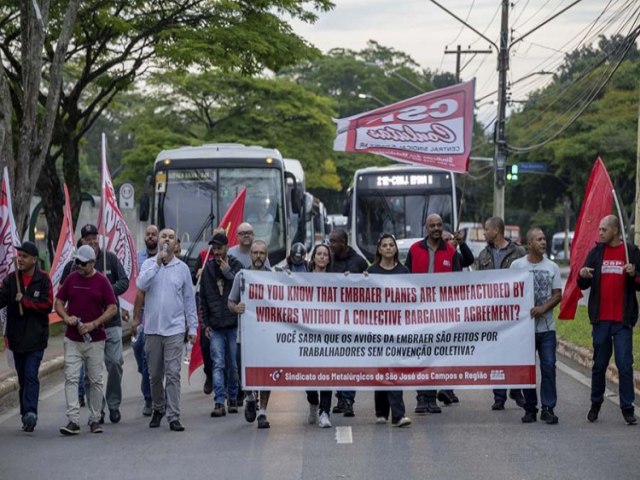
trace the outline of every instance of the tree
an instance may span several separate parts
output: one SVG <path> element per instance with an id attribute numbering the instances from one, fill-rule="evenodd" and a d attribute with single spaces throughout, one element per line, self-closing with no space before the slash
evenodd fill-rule
<path id="1" fill-rule="evenodd" d="M 13 209 L 19 235 L 23 234 L 26 228 L 35 184 L 42 169 L 53 133 L 60 95 L 63 87 L 63 75 L 62 68 L 77 15 L 79 0 L 71 0 L 64 5 L 54 5 L 52 11 L 50 0 L 40 1 L 40 10 L 36 11 L 32 2 L 20 2 L 12 8 L 0 4 L 0 23 L 4 38 L 21 44 L 19 50 L 10 49 L 5 41 L 0 46 L 0 147 L 2 167 L 7 166 L 13 190 Z M 45 51 L 49 58 L 48 66 L 42 65 Z M 44 88 L 49 94 L 42 98 L 40 93 Z M 56 49 L 52 48 L 52 42 L 56 43 Z"/>
<path id="2" fill-rule="evenodd" d="M 284 17 L 297 18 L 310 23 L 316 19 L 315 12 L 329 10 L 333 5 L 330 0 L 267 0 L 259 2 L 247 0 L 188 0 L 177 2 L 158 0 L 90 0 L 82 3 L 76 24 L 63 23 L 65 2 L 59 2 L 52 11 L 44 42 L 44 66 L 57 61 L 51 45 L 60 33 L 71 36 L 71 49 L 62 51 L 68 85 L 61 93 L 60 103 L 50 102 L 56 115 L 53 140 L 42 143 L 42 151 L 46 157 L 37 185 L 43 200 L 51 233 L 60 231 L 62 210 L 61 182 L 55 165 L 62 158 L 64 176 L 70 190 L 74 213 L 79 212 L 80 182 L 78 172 L 79 145 L 82 138 L 119 93 L 129 88 L 150 69 L 163 70 L 167 67 L 185 67 L 196 65 L 202 68 L 215 66 L 223 70 L 251 74 L 266 68 L 275 71 L 291 63 L 315 55 L 315 50 L 293 32 Z M 0 31 L 0 47 L 6 59 L 5 66 L 14 105 L 20 104 L 17 94 L 29 70 L 21 68 L 20 53 L 32 31 L 25 22 L 19 22 L 16 3 L 25 5 L 31 2 L 0 1 L 3 27 Z M 38 94 L 32 95 L 42 103 L 49 102 L 49 88 L 41 88 Z M 67 6 L 78 5 L 77 0 L 68 0 Z M 56 99 L 61 90 L 56 89 L 51 99 Z"/>

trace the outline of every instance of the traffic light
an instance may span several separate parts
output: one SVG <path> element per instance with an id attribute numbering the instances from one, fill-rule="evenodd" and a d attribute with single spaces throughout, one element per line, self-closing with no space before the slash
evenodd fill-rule
<path id="1" fill-rule="evenodd" d="M 515 164 L 510 167 L 506 176 L 506 177 L 508 181 L 517 181 L 518 179 L 518 166 L 519 165 Z"/>

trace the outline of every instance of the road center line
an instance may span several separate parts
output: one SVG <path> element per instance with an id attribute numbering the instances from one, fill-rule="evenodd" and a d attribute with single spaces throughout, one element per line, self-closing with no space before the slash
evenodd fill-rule
<path id="1" fill-rule="evenodd" d="M 351 426 L 341 427 L 336 427 L 336 433 L 335 437 L 338 444 L 349 444 L 353 443 L 352 430 Z"/>

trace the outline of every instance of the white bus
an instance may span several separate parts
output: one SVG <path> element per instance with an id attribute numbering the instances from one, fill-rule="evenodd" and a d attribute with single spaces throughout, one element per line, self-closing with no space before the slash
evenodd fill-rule
<path id="1" fill-rule="evenodd" d="M 456 227 L 457 205 L 455 179 L 451 172 L 423 167 L 399 164 L 386 167 L 371 167 L 356 171 L 352 186 L 349 192 L 345 211 L 349 218 L 349 228 L 352 247 L 370 262 L 373 260 L 378 239 L 384 233 L 393 234 L 397 241 L 403 262 L 412 243 L 425 236 L 424 223 L 427 214 L 437 213 L 442 217 L 445 230 L 452 231 Z"/>

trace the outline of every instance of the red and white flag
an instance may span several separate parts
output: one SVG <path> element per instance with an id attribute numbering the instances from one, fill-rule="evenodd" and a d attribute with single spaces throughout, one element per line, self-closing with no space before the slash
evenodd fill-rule
<path id="1" fill-rule="evenodd" d="M 455 172 L 466 172 L 471 151 L 474 109 L 475 80 L 433 91 L 380 108 L 346 118 L 335 120 L 337 124 L 337 136 L 334 142 L 334 150 L 340 151 L 378 154 L 400 162 L 439 168 Z"/>
<path id="2" fill-rule="evenodd" d="M 237 244 L 237 235 L 229 236 L 229 232 L 236 232 L 239 225 L 243 222 L 244 210 L 246 195 L 246 187 L 243 188 L 231 204 L 219 224 L 219 228 L 224 228 L 229 241 L 228 248 Z M 188 378 L 190 378 L 193 372 L 203 365 L 203 355 L 200 346 L 201 328 L 198 327 L 196 343 L 193 346 L 190 359 Z M 203 257 L 203 266 L 206 262 L 207 250 L 200 253 Z"/>
<path id="3" fill-rule="evenodd" d="M 73 222 L 71 210 L 70 200 L 67 186 L 65 182 L 64 187 L 65 203 L 63 213 L 63 221 L 56 249 L 54 260 L 51 269 L 50 276 L 54 290 L 54 298 L 56 295 L 61 285 L 60 281 L 65 267 L 67 263 L 73 260 L 74 253 L 76 244 L 74 234 Z"/>
<path id="4" fill-rule="evenodd" d="M 11 273 L 15 270 L 14 259 L 17 255 L 15 247 L 20 246 L 21 243 L 18 236 L 12 209 L 11 195 L 8 168 L 6 166 L 3 171 L 2 184 L 0 197 L 0 283 Z"/>
<path id="5" fill-rule="evenodd" d="M 117 200 L 110 175 L 106 159 L 106 141 L 104 133 L 102 139 L 101 172 L 101 207 L 98 222 L 99 233 L 102 237 L 102 249 L 106 252 L 113 252 L 121 263 L 129 279 L 129 288 L 120 298 L 121 307 L 132 312 L 136 294 L 136 280 L 138 273 L 137 259 L 134 242 L 127 225 L 117 204 Z"/>
<path id="6" fill-rule="evenodd" d="M 560 306 L 559 319 L 570 320 L 574 319 L 578 302 L 584 296 L 577 284 L 577 278 L 580 270 L 584 264 L 588 253 L 599 239 L 599 224 L 602 218 L 612 213 L 613 195 L 613 186 L 608 173 L 602 159 L 598 157 L 592 170 L 585 193 L 585 195 L 576 225 L 570 253 L 570 272 L 562 298 Z"/>

